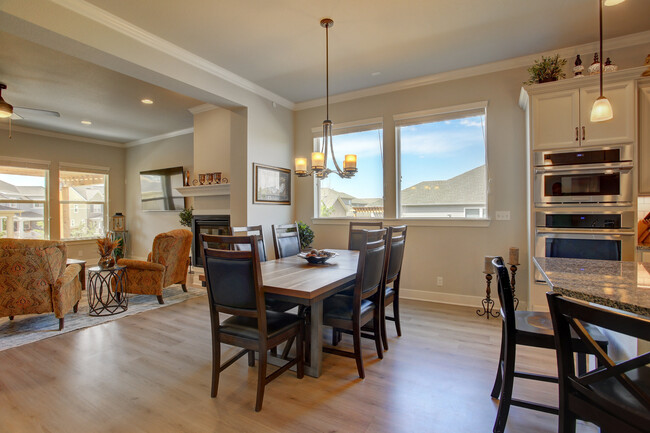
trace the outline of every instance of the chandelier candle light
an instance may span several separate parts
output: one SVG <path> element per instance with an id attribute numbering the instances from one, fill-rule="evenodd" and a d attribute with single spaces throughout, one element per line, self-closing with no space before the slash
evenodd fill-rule
<path id="1" fill-rule="evenodd" d="M 317 178 L 322 179 L 326 178 L 330 173 L 334 173 L 338 175 L 342 178 L 348 179 L 354 176 L 357 171 L 357 156 L 352 154 L 345 155 L 342 171 L 336 159 L 333 146 L 332 127 L 332 123 L 329 119 L 329 47 L 328 42 L 329 30 L 334 24 L 332 19 L 325 18 L 320 21 L 320 25 L 326 29 L 326 120 L 323 121 L 323 129 L 321 145 L 319 151 L 311 153 L 311 171 L 307 172 L 307 158 L 300 157 L 295 159 L 295 174 L 300 177 L 310 176 L 313 172 Z M 336 170 L 328 169 L 327 164 L 328 154 L 330 153 Z"/>

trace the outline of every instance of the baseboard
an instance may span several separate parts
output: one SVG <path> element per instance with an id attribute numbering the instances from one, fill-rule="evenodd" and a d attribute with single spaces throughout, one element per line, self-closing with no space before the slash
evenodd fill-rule
<path id="1" fill-rule="evenodd" d="M 400 288 L 400 298 L 413 300 L 463 306 L 480 308 L 482 305 L 483 297 L 450 293 L 428 291 L 416 290 Z M 494 310 L 497 311 L 501 307 L 497 298 L 492 298 L 495 302 Z M 517 310 L 526 310 L 526 302 L 521 302 Z"/>

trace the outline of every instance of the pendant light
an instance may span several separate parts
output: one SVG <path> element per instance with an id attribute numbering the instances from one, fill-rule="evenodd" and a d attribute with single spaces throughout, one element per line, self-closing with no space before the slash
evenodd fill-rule
<path id="1" fill-rule="evenodd" d="M 329 28 L 333 27 L 334 21 L 329 18 L 325 18 L 320 21 L 320 25 L 325 28 L 326 32 L 326 119 L 322 123 L 323 130 L 320 148 L 318 152 L 312 152 L 311 161 L 311 171 L 307 172 L 307 159 L 300 157 L 295 159 L 295 174 L 300 177 L 310 176 L 313 172 L 318 179 L 325 179 L 330 173 L 334 173 L 342 178 L 347 179 L 353 177 L 357 171 L 356 164 L 357 160 L 357 156 L 352 154 L 345 155 L 342 171 L 336 159 L 333 146 L 332 127 L 332 123 L 329 117 Z M 328 154 L 330 153 L 336 170 L 333 170 L 327 167 Z"/>
<path id="2" fill-rule="evenodd" d="M 600 39 L 599 38 L 600 46 L 600 71 L 599 75 L 600 85 L 600 95 L 593 104 L 590 118 L 591 122 L 601 122 L 609 120 L 613 118 L 613 111 L 610 102 L 603 94 L 603 53 L 602 55 L 603 47 L 603 1 L 607 0 L 599 0 L 599 17 Z"/>

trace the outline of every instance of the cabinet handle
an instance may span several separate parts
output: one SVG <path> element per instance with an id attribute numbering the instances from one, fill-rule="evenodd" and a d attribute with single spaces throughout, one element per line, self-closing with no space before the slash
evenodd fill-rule
<path id="1" fill-rule="evenodd" d="M 582 141 L 586 140 L 585 139 L 585 126 L 582 126 Z"/>
<path id="2" fill-rule="evenodd" d="M 579 128 L 577 127 L 575 127 L 575 141 L 578 141 L 579 139 Z"/>

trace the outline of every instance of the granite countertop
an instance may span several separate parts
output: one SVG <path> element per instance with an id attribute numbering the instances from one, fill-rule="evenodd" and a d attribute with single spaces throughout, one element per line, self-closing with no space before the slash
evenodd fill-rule
<path id="1" fill-rule="evenodd" d="M 540 257 L 534 257 L 533 261 L 553 291 L 557 292 L 563 295 L 591 302 L 650 317 L 650 263 L 560 258 Z"/>

